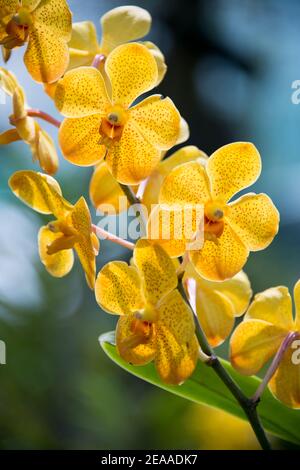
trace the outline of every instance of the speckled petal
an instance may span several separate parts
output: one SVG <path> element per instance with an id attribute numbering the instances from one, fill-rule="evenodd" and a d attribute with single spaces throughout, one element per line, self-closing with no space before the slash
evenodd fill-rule
<path id="1" fill-rule="evenodd" d="M 210 240 L 205 240 L 203 248 L 199 251 L 190 251 L 190 258 L 196 269 L 200 275 L 207 279 L 217 281 L 223 281 L 232 277 L 240 271 L 246 263 L 249 251 L 227 224 L 225 224 L 223 234 L 214 241 Z"/>
<path id="2" fill-rule="evenodd" d="M 195 326 L 192 311 L 177 289 L 175 289 L 167 295 L 159 305 L 158 311 L 159 313 L 159 322 L 163 324 L 174 336 L 179 343 L 183 344 L 190 340 L 195 331 Z"/>
<path id="3" fill-rule="evenodd" d="M 73 228 L 78 232 L 79 240 L 74 246 L 75 251 L 76 251 L 86 276 L 87 282 L 90 288 L 93 289 L 95 285 L 96 268 L 95 253 L 91 233 L 91 216 L 85 199 L 81 197 L 74 206 L 74 208 L 71 213 L 71 219 Z"/>
<path id="4" fill-rule="evenodd" d="M 63 216 L 74 207 L 62 197 L 60 188 L 56 180 L 50 176 L 28 170 L 29 171 L 18 171 L 12 175 L 9 181 L 9 185 L 14 194 L 26 204 L 38 212 L 45 214 L 53 214 L 58 218 Z"/>
<path id="5" fill-rule="evenodd" d="M 144 45 L 137 43 L 132 43 L 119 46 L 110 54 L 106 62 L 105 68 L 112 85 L 112 98 L 113 102 L 127 107 L 139 96 L 155 87 L 158 79 L 158 71 L 156 62 L 150 51 Z"/>
<path id="6" fill-rule="evenodd" d="M 181 165 L 171 171 L 169 175 L 165 179 L 160 192 L 159 201 L 162 204 L 205 204 L 210 198 L 209 182 L 205 170 L 201 164 L 192 161 Z"/>
<path id="7" fill-rule="evenodd" d="M 30 11 L 32 12 L 41 2 L 41 0 L 21 0 L 22 6 L 26 8 Z"/>
<path id="8" fill-rule="evenodd" d="M 195 369 L 197 363 L 199 347 L 196 337 L 194 335 L 187 343 L 181 344 L 179 343 L 171 332 L 163 325 L 159 323 L 157 327 L 157 351 L 155 359 L 156 368 L 162 381 L 169 384 L 178 385 L 182 383 L 191 376 Z"/>
<path id="9" fill-rule="evenodd" d="M 104 81 L 100 72 L 95 67 L 82 67 L 68 71 L 62 79 L 58 82 L 55 93 L 55 103 L 58 109 L 64 116 L 72 118 L 78 118 L 100 113 L 103 115 L 109 102 Z"/>
<path id="10" fill-rule="evenodd" d="M 260 174 L 261 170 L 261 160 L 259 152 L 253 144 L 246 142 L 236 142 L 223 146 L 212 154 L 207 163 L 207 170 L 211 183 L 212 197 L 224 200 L 225 202 L 231 199 L 234 194 L 251 185 L 256 181 Z"/>
<path id="11" fill-rule="evenodd" d="M 69 58 L 69 53 L 67 43 L 71 36 L 71 13 L 65 0 L 41 0 L 38 6 L 32 13 L 33 23 L 29 33 L 29 40 L 28 47 L 24 56 L 25 64 L 33 79 L 39 82 L 50 83 L 54 82 L 62 76 L 68 66 Z"/>
<path id="12" fill-rule="evenodd" d="M 254 300 L 251 304 L 246 315 L 245 319 L 257 319 L 266 321 L 279 327 L 285 330 L 286 334 L 294 329 L 293 328 L 292 303 L 288 288 L 284 286 L 277 286 L 279 287 L 270 288 L 260 293 L 256 294 Z"/>
<path id="13" fill-rule="evenodd" d="M 151 17 L 148 11 L 137 6 L 133 6 L 120 6 L 109 11 L 101 17 L 102 35 L 101 49 L 105 55 L 108 55 L 114 48 L 123 43 L 125 43 L 139 39 L 147 35 L 151 26 Z"/>
<path id="14" fill-rule="evenodd" d="M 269 383 L 269 388 L 276 398 L 282 402 L 287 406 L 296 409 L 300 409 L 300 355 L 299 353 L 300 343 L 298 343 L 298 352 L 291 347 L 286 351 L 279 367 L 272 378 Z"/>
<path id="15" fill-rule="evenodd" d="M 130 314 L 121 316 L 118 321 L 116 331 L 116 344 L 119 354 L 125 361 L 134 365 L 143 365 L 149 363 L 154 359 L 156 351 L 156 347 L 155 326 L 145 325 L 144 328 L 147 333 L 148 329 L 150 332 L 149 336 L 145 334 L 143 335 L 141 326 L 140 329 L 137 324 L 141 322 L 132 315 Z"/>
<path id="16" fill-rule="evenodd" d="M 243 314 L 247 308 L 252 294 L 249 280 L 246 274 L 242 271 L 231 279 L 221 282 L 217 282 L 206 280 L 197 273 L 190 262 L 186 268 L 183 280 L 184 284 L 190 279 L 196 280 L 196 310 L 202 327 L 211 345 L 215 347 L 221 344 L 230 334 L 234 325 L 234 318 Z"/>
<path id="17" fill-rule="evenodd" d="M 161 150 L 167 150 L 173 146 L 174 146 L 178 138 L 180 130 L 180 115 L 178 111 L 170 98 L 161 99 L 161 95 L 155 95 L 147 98 L 130 110 L 130 115 L 145 139 L 149 141 L 152 145 Z"/>
<path id="18" fill-rule="evenodd" d="M 51 255 L 47 254 L 47 246 L 51 244 L 55 240 L 60 237 L 61 237 L 61 233 L 54 233 L 49 230 L 47 226 L 42 226 L 39 232 L 38 238 L 39 250 L 40 258 L 46 269 L 52 276 L 60 278 L 68 274 L 71 270 L 73 266 L 74 260 L 74 255 L 72 249 L 63 250 Z"/>
<path id="19" fill-rule="evenodd" d="M 236 329 L 231 337 L 230 344 L 230 359 L 233 366 L 236 369 L 242 374 L 247 375 L 251 375 L 256 374 L 269 359 L 276 354 L 286 334 L 286 332 L 279 327 L 263 320 L 245 320 Z"/>
<path id="20" fill-rule="evenodd" d="M 19 0 L 0 0 L 0 18 L 4 18 L 5 16 L 13 14 L 16 12 L 19 5 Z"/>
<path id="21" fill-rule="evenodd" d="M 97 164 L 104 156 L 106 152 L 106 147 L 100 144 L 100 138 L 99 129 L 101 122 L 101 116 L 97 114 L 76 119 L 65 119 L 62 124 L 59 131 L 59 143 L 64 157 L 73 164 L 81 166 L 89 166 Z"/>
<path id="22" fill-rule="evenodd" d="M 226 219 L 236 233 L 245 245 L 251 251 L 256 251 L 264 249 L 271 243 L 278 231 L 279 225 L 279 214 L 271 199 L 266 194 L 247 194 L 237 200 L 229 205 L 230 210 Z"/>
<path id="23" fill-rule="evenodd" d="M 163 54 L 159 48 L 153 43 L 149 41 L 143 42 L 143 46 L 144 45 L 149 49 L 153 56 L 156 62 L 158 70 L 158 75 L 157 86 L 161 83 L 164 78 L 167 71 L 167 66 L 165 62 L 165 58 Z"/>
<path id="24" fill-rule="evenodd" d="M 144 300 L 141 291 L 141 283 L 139 275 L 136 268 L 132 266 L 128 266 L 125 262 L 119 261 L 114 261 L 105 265 L 98 274 L 95 287 L 95 291 L 96 299 L 101 308 L 109 313 L 120 315 L 128 315 L 143 308 L 144 306 Z"/>
<path id="25" fill-rule="evenodd" d="M 175 268 L 171 259 L 161 247 L 145 239 L 141 239 L 137 243 L 134 250 L 134 262 L 142 278 L 142 280 L 145 296 L 152 305 L 156 305 L 161 299 L 174 289 L 176 288 L 178 282 Z"/>
<path id="26" fill-rule="evenodd" d="M 120 183 L 132 185 L 137 185 L 151 174 L 158 164 L 161 158 L 161 151 L 157 149 L 143 137 L 139 131 L 133 123 L 129 120 L 123 131 L 122 136 L 119 142 L 115 142 L 108 151 L 106 162 L 112 174 Z"/>
<path id="27" fill-rule="evenodd" d="M 100 208 L 105 213 L 117 214 L 121 211 L 126 210 L 128 203 L 124 204 L 120 208 L 120 200 L 119 198 L 123 197 L 125 202 L 126 197 L 115 178 L 111 174 L 105 162 L 101 162 L 96 168 L 92 176 L 90 183 L 90 197 L 91 201 L 96 209 Z"/>
<path id="28" fill-rule="evenodd" d="M 172 258 L 182 256 L 189 247 L 197 232 L 197 229 L 203 219 L 203 208 L 200 207 L 198 211 L 193 207 L 189 208 L 187 207 L 183 210 L 182 206 L 175 205 L 173 206 L 158 205 L 152 210 L 147 223 L 147 237 L 153 241 L 156 241 Z M 199 233 L 200 237 L 198 238 L 199 248 L 203 245 L 203 240 L 202 233 Z"/>

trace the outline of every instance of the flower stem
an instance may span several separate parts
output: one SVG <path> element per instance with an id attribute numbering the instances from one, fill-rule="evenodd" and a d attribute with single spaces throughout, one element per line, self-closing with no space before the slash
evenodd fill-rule
<path id="1" fill-rule="evenodd" d="M 92 224 L 92 231 L 97 235 L 103 239 L 106 239 L 111 241 L 112 242 L 120 245 L 131 250 L 135 249 L 134 248 L 134 244 L 115 235 L 114 235 L 107 231 L 99 227 L 94 224 Z"/>
<path id="2" fill-rule="evenodd" d="M 130 205 L 135 207 L 135 213 L 137 217 L 139 217 L 140 221 L 141 233 L 141 237 L 146 235 L 147 232 L 146 227 L 146 221 L 144 215 L 143 209 L 141 206 L 141 202 L 140 200 L 133 191 L 130 186 L 129 186 L 119 183 L 119 185 L 122 190 L 126 196 Z"/>
<path id="3" fill-rule="evenodd" d="M 252 398 L 253 403 L 258 403 L 261 397 L 269 382 L 275 373 L 279 366 L 286 351 L 294 340 L 300 335 L 296 332 L 290 332 L 285 338 L 282 343 L 273 360 L 263 380 L 260 384 L 257 390 Z"/>
<path id="4" fill-rule="evenodd" d="M 50 115 L 40 110 L 36 109 L 27 109 L 27 115 L 31 117 L 36 117 L 44 120 L 58 128 L 60 127 L 61 123 L 61 122 L 57 120 Z"/>
<path id="5" fill-rule="evenodd" d="M 252 399 L 248 398 L 226 370 L 216 355 L 213 349 L 210 345 L 202 328 L 195 310 L 194 302 L 189 300 L 187 296 L 181 280 L 181 278 L 178 287 L 178 288 L 184 298 L 191 306 L 194 315 L 195 327 L 195 331 L 200 347 L 205 354 L 210 357 L 210 360 L 205 362 L 208 366 L 213 367 L 213 369 L 238 402 L 244 411 L 253 430 L 263 450 L 272 450 L 257 412 L 257 402 L 255 403 Z M 188 288 L 189 293 L 189 285 Z"/>

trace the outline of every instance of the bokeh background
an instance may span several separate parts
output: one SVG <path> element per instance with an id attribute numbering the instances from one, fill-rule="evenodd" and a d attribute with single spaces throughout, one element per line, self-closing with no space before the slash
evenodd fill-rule
<path id="1" fill-rule="evenodd" d="M 153 387 L 125 373 L 107 359 L 98 344 L 98 335 L 114 328 L 115 319 L 101 312 L 86 284 L 78 263 L 69 276 L 61 280 L 52 279 L 45 271 L 38 258 L 36 236 L 43 219 L 20 203 L 8 190 L 7 179 L 17 169 L 34 168 L 29 151 L 21 142 L 0 148 L 0 337 L 7 344 L 7 364 L 0 367 L 0 448 L 5 449 L 192 449 L 256 449 L 257 445 L 248 424 L 218 411 L 197 406 Z M 189 142 L 210 153 L 220 146 L 233 141 L 244 140 L 255 142 L 263 158 L 263 173 L 254 190 L 268 192 L 281 212 L 280 233 L 268 250 L 251 255 L 246 268 L 255 292 L 280 283 L 291 287 L 300 276 L 300 184 L 300 107 L 291 102 L 293 80 L 300 79 L 300 3 L 296 0 L 205 0 L 138 1 L 134 4 L 147 8 L 155 20 L 149 38 L 160 46 L 165 54 L 169 70 L 158 91 L 171 96 L 190 125 L 191 137 Z M 81 194 L 88 196 L 88 183 L 92 170 L 75 167 L 62 160 L 57 179 L 62 185 L 66 197 L 75 202 Z M 39 86 L 31 81 L 22 61 L 23 50 L 14 53 L 9 65 L 24 86 L 31 106 L 41 108 L 57 116 L 54 106 Z M 110 8 L 129 3 L 119 0 L 68 0 L 76 21 L 87 19 L 96 21 L 100 36 L 99 17 Z M 115 258 L 128 260 L 129 252 L 103 241 L 98 267 Z M 0 105 L 0 131 L 7 130 L 10 105 L 8 100 L 6 105 Z M 220 347 L 220 354 L 226 357 L 228 344 Z M 287 443 L 276 441 L 277 448 L 289 448 Z M 55 137 L 57 130 L 45 126 Z"/>

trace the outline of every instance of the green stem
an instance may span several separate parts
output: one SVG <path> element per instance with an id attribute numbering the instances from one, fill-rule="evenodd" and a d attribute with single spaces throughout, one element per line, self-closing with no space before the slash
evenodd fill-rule
<path id="1" fill-rule="evenodd" d="M 208 342 L 208 341 L 199 321 L 198 317 L 194 311 L 195 331 L 199 344 L 203 352 L 211 358 L 206 364 L 213 368 L 213 369 L 238 402 L 243 409 L 254 432 L 263 450 L 271 450 L 271 446 L 269 442 L 257 412 L 257 403 L 254 403 L 251 399 L 247 397 L 236 382 L 232 378 L 225 369 Z M 179 281 L 178 288 L 185 300 L 189 303 L 186 293 L 182 284 L 182 276 L 180 276 Z"/>
<path id="2" fill-rule="evenodd" d="M 139 198 L 137 198 L 131 187 L 120 183 L 118 184 L 126 196 L 130 205 L 135 207 L 135 212 L 137 217 L 139 217 L 140 221 L 141 233 L 141 237 L 146 235 L 147 232 L 146 227 L 146 222 L 143 211 L 141 207 L 141 202 Z"/>

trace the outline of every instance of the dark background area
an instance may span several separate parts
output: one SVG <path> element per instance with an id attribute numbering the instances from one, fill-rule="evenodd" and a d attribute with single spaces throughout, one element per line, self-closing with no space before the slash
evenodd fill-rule
<path id="1" fill-rule="evenodd" d="M 0 337 L 7 345 L 7 364 L 0 367 L 0 449 L 127 449 L 256 448 L 257 444 L 248 425 L 221 412 L 198 406 L 157 389 L 125 373 L 107 359 L 98 344 L 98 335 L 114 328 L 115 319 L 101 312 L 86 284 L 78 263 L 66 279 L 56 280 L 46 273 L 38 258 L 36 236 L 43 219 L 17 201 L 8 189 L 7 179 L 16 169 L 34 168 L 29 151 L 21 142 L 0 149 Z M 252 254 L 245 269 L 251 280 L 254 293 L 280 283 L 292 287 L 300 275 L 300 197 L 300 107 L 291 102 L 293 80 L 300 79 L 300 2 L 295 0 L 171 0 L 135 1 L 135 4 L 149 9 L 153 17 L 153 27 L 149 36 L 165 53 L 169 71 L 158 92 L 170 96 L 190 125 L 191 133 L 189 143 L 196 145 L 209 154 L 221 145 L 238 140 L 252 141 L 262 154 L 263 172 L 253 190 L 267 192 L 281 212 L 280 234 L 266 251 Z M 77 168 L 62 160 L 57 179 L 64 189 L 64 195 L 74 203 L 81 194 L 87 195 L 91 169 Z M 52 102 L 43 93 L 41 87 L 31 81 L 22 61 L 23 49 L 14 53 L 9 65 L 25 88 L 31 106 L 41 108 L 57 116 Z M 101 35 L 98 19 L 106 10 L 129 2 L 96 0 L 68 0 L 76 21 L 95 20 Z M 98 268 L 109 260 L 130 258 L 128 253 L 103 241 Z M 0 131 L 6 130 L 11 107 L 9 99 L 6 105 L 1 105 Z M 226 344 L 219 349 L 226 358 Z M 56 139 L 56 131 L 46 127 Z M 278 448 L 289 446 L 276 442 Z"/>

